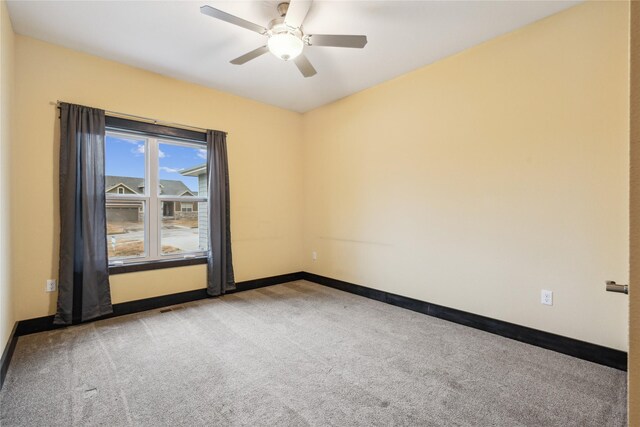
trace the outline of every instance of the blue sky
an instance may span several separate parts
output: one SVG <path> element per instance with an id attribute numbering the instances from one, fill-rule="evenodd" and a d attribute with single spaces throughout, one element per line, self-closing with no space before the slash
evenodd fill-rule
<path id="1" fill-rule="evenodd" d="M 122 138 L 106 135 L 106 152 L 105 171 L 106 175 L 125 176 L 143 178 L 145 173 L 144 164 L 144 140 Z M 178 171 L 206 163 L 206 150 L 196 148 L 160 143 L 159 148 L 159 173 L 160 179 L 181 180 L 192 191 L 198 191 L 197 177 L 184 177 Z"/>

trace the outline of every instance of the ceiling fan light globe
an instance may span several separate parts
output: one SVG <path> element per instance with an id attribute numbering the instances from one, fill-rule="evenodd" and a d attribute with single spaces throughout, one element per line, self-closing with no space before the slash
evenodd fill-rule
<path id="1" fill-rule="evenodd" d="M 304 46 L 302 39 L 290 33 L 278 33 L 269 37 L 267 45 L 270 52 L 280 59 L 287 61 L 294 59 L 301 54 Z"/>

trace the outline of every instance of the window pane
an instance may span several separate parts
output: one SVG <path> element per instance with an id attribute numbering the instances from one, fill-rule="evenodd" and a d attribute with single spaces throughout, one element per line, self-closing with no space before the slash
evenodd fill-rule
<path id="1" fill-rule="evenodd" d="M 108 199 L 106 205 L 108 255 L 110 261 L 136 257 L 142 257 L 146 255 L 145 240 L 144 214 L 145 202 L 141 201 L 132 201 Z"/>
<path id="2" fill-rule="evenodd" d="M 116 135 L 107 133 L 105 140 L 105 189 L 107 194 L 112 195 L 139 195 L 144 194 L 145 180 L 145 153 L 147 150 L 147 145 L 145 139 Z"/>
<path id="3" fill-rule="evenodd" d="M 167 142 L 159 143 L 158 161 L 159 163 L 160 195 L 167 196 L 195 196 L 206 197 L 206 148 L 195 146 L 188 146 L 172 144 Z"/>
<path id="4" fill-rule="evenodd" d="M 162 207 L 161 239 L 162 253 L 164 255 L 187 253 L 203 251 L 208 249 L 206 214 L 206 202 L 197 203 L 193 202 L 166 201 L 161 203 Z"/>

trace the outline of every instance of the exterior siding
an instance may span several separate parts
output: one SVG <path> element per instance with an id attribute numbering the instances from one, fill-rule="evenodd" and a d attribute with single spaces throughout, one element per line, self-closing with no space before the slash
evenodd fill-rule
<path id="1" fill-rule="evenodd" d="M 202 249 L 208 249 L 208 237 L 208 204 L 205 202 L 199 202 L 198 205 L 198 214 L 199 236 L 199 244 Z M 198 194 L 202 196 L 208 197 L 207 184 L 207 178 L 206 174 L 202 174 L 198 176 Z"/>

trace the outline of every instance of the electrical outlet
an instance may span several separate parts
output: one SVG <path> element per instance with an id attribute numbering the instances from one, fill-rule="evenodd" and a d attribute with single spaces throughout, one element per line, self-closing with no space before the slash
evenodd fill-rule
<path id="1" fill-rule="evenodd" d="M 45 292 L 55 292 L 57 287 L 56 284 L 56 280 L 54 279 L 50 279 L 46 281 Z"/>
<path id="2" fill-rule="evenodd" d="M 311 255 L 313 261 L 316 261 L 317 259 L 317 252 L 315 251 L 313 251 Z"/>
<path id="3" fill-rule="evenodd" d="M 541 304 L 552 306 L 553 304 L 553 292 L 548 290 L 542 290 L 541 293 Z"/>

